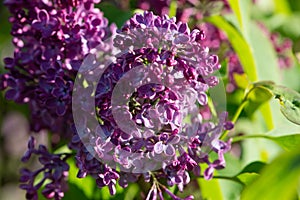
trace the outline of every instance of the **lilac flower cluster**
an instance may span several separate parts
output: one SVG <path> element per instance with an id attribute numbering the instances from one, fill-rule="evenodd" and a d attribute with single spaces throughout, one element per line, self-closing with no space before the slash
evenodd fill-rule
<path id="1" fill-rule="evenodd" d="M 227 0 L 199 1 L 183 0 L 181 1 L 177 1 L 177 11 L 176 16 L 179 21 L 192 23 L 190 24 L 204 31 L 207 37 L 203 42 L 205 46 L 209 47 L 211 51 L 219 56 L 221 61 L 227 60 L 228 77 L 227 92 L 232 92 L 238 88 L 234 78 L 234 74 L 243 74 L 244 72 L 243 68 L 237 55 L 231 46 L 225 34 L 219 29 L 208 23 L 203 23 L 203 18 L 220 12 L 227 13 L 231 12 L 229 4 Z M 290 53 L 292 48 L 292 41 L 286 38 L 281 40 L 278 33 L 271 33 L 260 21 L 259 26 L 270 40 L 276 53 L 277 53 L 278 63 L 281 69 L 289 68 L 293 65 Z M 142 0 L 137 4 L 141 9 L 148 10 L 153 10 L 156 14 L 161 15 L 168 14 L 171 2 L 168 0 L 146 1 Z"/>
<path id="2" fill-rule="evenodd" d="M 32 130 L 39 131 L 42 129 L 48 129 L 55 133 L 66 136 L 71 134 L 68 126 L 72 122 L 71 107 L 71 95 L 74 79 L 81 63 L 85 56 L 92 51 L 109 35 L 108 21 L 103 16 L 100 10 L 94 8 L 94 1 L 90 0 L 60 1 L 30 1 L 24 0 L 20 1 L 6 0 L 4 3 L 8 8 L 12 15 L 9 20 L 12 25 L 11 35 L 13 36 L 13 43 L 15 47 L 13 58 L 4 58 L 5 67 L 8 72 L 0 76 L 0 89 L 3 90 L 7 88 L 6 94 L 6 98 L 15 102 L 29 104 L 31 112 L 31 122 Z"/>
<path id="3" fill-rule="evenodd" d="M 218 78 L 212 75 L 220 67 L 217 55 L 210 55 L 207 48 L 200 43 L 205 37 L 202 31 L 196 29 L 191 32 L 186 23 L 176 23 L 176 18 L 154 16 L 152 12 L 144 12 L 144 14 L 137 14 L 124 25 L 114 39 L 114 46 L 121 51 L 116 56 L 115 61 L 105 68 L 98 84 L 91 82 L 81 74 L 82 86 L 74 89 L 90 91 L 83 96 L 93 96 L 93 88 L 95 87 L 95 95 L 96 115 L 100 124 L 96 127 L 89 127 L 89 117 L 95 115 L 94 110 L 82 106 L 85 100 L 77 101 L 75 113 L 80 113 L 81 120 L 76 127 L 78 133 L 73 137 L 71 146 L 77 150 L 77 159 L 80 170 L 78 176 L 83 177 L 89 174 L 96 178 L 98 187 L 109 186 L 111 194 L 115 194 L 115 185 L 117 181 L 123 188 L 143 175 L 145 182 L 152 181 L 153 186 L 148 194 L 148 199 L 156 199 L 157 195 L 162 198 L 161 192 L 165 191 L 172 199 L 179 199 L 161 184 L 161 180 L 166 180 L 169 186 L 178 185 L 180 192 L 190 180 L 189 171 L 200 176 L 200 163 L 205 163 L 209 166 L 204 172 L 205 179 L 211 179 L 215 169 L 221 169 L 225 167 L 224 153 L 230 149 L 230 141 L 226 143 L 218 139 L 223 130 L 228 130 L 233 127 L 231 122 L 226 121 L 226 113 L 219 115 L 219 124 L 214 124 L 211 119 L 207 122 L 203 120 L 199 110 L 201 106 L 207 105 L 207 93 L 208 89 L 218 84 Z M 217 153 L 218 158 L 212 162 L 208 155 L 211 150 Z M 84 64 L 83 68 L 93 68 L 93 60 Z M 190 123 L 183 122 L 189 117 Z M 86 74 L 98 74 L 89 72 Z"/>
<path id="4" fill-rule="evenodd" d="M 231 129 L 234 125 L 226 120 L 226 113 L 205 120 L 200 113 L 201 108 L 207 105 L 209 88 L 216 86 L 219 80 L 212 74 L 220 68 L 217 55 L 211 55 L 204 42 L 205 36 L 203 31 L 189 29 L 186 23 L 178 22 L 173 18 L 156 16 L 149 12 L 135 15 L 123 26 L 114 39 L 113 46 L 121 52 L 112 58 L 113 62 L 103 71 L 99 83 L 94 83 L 88 78 L 98 73 L 91 73 L 85 78 L 79 74 L 81 66 L 94 67 L 93 63 L 84 63 L 90 55 L 99 53 L 101 58 L 111 54 L 111 42 L 105 42 L 112 34 L 114 27 L 109 28 L 108 23 L 100 10 L 94 8 L 94 3 L 100 3 L 96 0 L 50 1 L 23 1 L 6 0 L 5 4 L 12 14 L 11 18 L 13 42 L 15 46 L 14 56 L 4 60 L 7 73 L 0 75 L 0 90 L 6 90 L 6 98 L 15 102 L 28 104 L 31 111 L 32 130 L 37 131 L 44 129 L 66 136 L 73 135 L 69 147 L 76 152 L 76 163 L 79 170 L 78 179 L 90 175 L 95 179 L 99 188 L 107 186 L 111 194 L 115 194 L 117 181 L 123 188 L 142 177 L 147 182 L 151 181 L 152 187 L 148 194 L 148 199 L 163 198 L 162 192 L 166 192 L 172 199 L 181 199 L 169 191 L 161 182 L 166 181 L 169 186 L 177 185 L 180 191 L 190 182 L 190 173 L 200 176 L 200 163 L 206 163 L 208 167 L 203 172 L 204 178 L 211 179 L 215 169 L 221 169 L 225 167 L 224 153 L 230 149 L 230 141 L 224 142 L 218 139 L 222 131 Z M 25 169 L 21 170 L 21 188 L 27 191 L 26 199 L 37 199 L 37 191 L 44 185 L 42 192 L 46 198 L 61 199 L 66 188 L 65 180 L 70 167 L 65 162 L 69 154 L 52 154 L 41 144 L 36 150 L 34 138 L 30 138 L 27 151 L 22 159 L 25 163 L 33 154 L 39 156 L 39 160 L 43 167 L 35 171 Z M 75 99 L 71 96 L 77 78 L 82 80 L 81 88 L 75 89 L 83 92 Z M 82 117 L 79 127 L 73 124 L 74 104 L 77 109 L 76 113 Z M 100 125 L 89 128 L 90 119 L 95 115 Z M 211 151 L 218 155 L 216 161 L 208 156 Z M 43 173 L 42 179 L 37 183 L 37 175 Z M 96 100 L 92 103 L 85 100 L 92 97 Z M 104 62 L 94 70 L 102 70 Z M 193 199 L 190 196 L 184 199 Z"/>
<path id="5" fill-rule="evenodd" d="M 216 13 L 223 12 L 227 12 L 230 8 L 229 4 L 227 0 L 201 0 L 197 1 L 193 0 L 179 0 L 177 1 L 176 2 L 177 6 L 176 13 L 176 18 L 180 21 L 187 23 L 188 22 L 196 22 L 203 19 L 204 16 L 208 16 Z M 156 0 L 152 1 L 144 0 L 139 0 L 138 2 L 138 6 L 140 9 L 153 11 L 155 14 L 162 15 L 169 14 L 171 2 L 171 0 Z"/>
<path id="6" fill-rule="evenodd" d="M 4 58 L 6 73 L 0 75 L 0 90 L 7 90 L 5 95 L 8 100 L 12 100 L 18 103 L 25 103 L 29 105 L 31 113 L 31 129 L 37 132 L 43 129 L 47 129 L 54 133 L 67 138 L 72 137 L 73 132 L 70 127 L 73 122 L 71 107 L 71 96 L 74 80 L 78 70 L 83 60 L 88 53 L 99 50 L 99 48 L 106 49 L 110 47 L 101 46 L 102 41 L 108 37 L 114 29 L 112 25 L 109 29 L 107 19 L 103 17 L 103 13 L 98 9 L 94 8 L 94 3 L 100 3 L 96 0 L 52 1 L 31 1 L 23 0 L 19 1 L 7 0 L 4 3 L 7 7 L 12 15 L 9 20 L 12 25 L 11 35 L 13 36 L 13 43 L 15 47 L 13 58 Z M 26 199 L 37 199 L 37 190 L 42 187 L 46 180 L 52 180 L 43 190 L 43 195 L 47 198 L 61 199 L 66 188 L 65 179 L 68 173 L 68 166 L 65 162 L 66 156 L 59 154 L 51 154 L 44 146 L 34 149 L 34 139 L 31 137 L 28 147 L 29 149 L 22 161 L 26 162 L 29 157 L 33 154 L 39 156 L 40 163 L 45 166 L 37 171 L 22 170 L 21 184 L 21 188 L 27 191 Z M 43 172 L 45 177 L 37 184 L 34 184 L 37 175 Z"/>
<path id="7" fill-rule="evenodd" d="M 60 200 L 64 195 L 64 193 L 67 189 L 67 181 L 69 166 L 66 162 L 67 158 L 71 156 L 68 154 L 51 154 L 44 145 L 40 145 L 36 150 L 35 146 L 36 140 L 31 136 L 28 143 L 28 149 L 22 158 L 22 162 L 26 162 L 30 159 L 31 155 L 36 155 L 39 157 L 39 161 L 43 166 L 43 167 L 34 171 L 24 168 L 21 169 L 21 175 L 20 180 L 21 184 L 20 187 L 26 191 L 26 199 L 38 200 L 38 195 L 37 191 L 43 186 L 42 193 L 46 198 L 50 199 Z M 41 180 L 37 177 L 42 173 L 43 173 Z"/>

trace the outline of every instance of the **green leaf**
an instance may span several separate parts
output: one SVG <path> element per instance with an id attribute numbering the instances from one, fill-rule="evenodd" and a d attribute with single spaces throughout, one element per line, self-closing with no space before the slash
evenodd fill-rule
<path id="1" fill-rule="evenodd" d="M 258 161 L 256 161 L 249 164 L 239 173 L 235 176 L 233 178 L 237 179 L 245 185 L 249 185 L 250 184 L 259 177 L 259 174 L 262 169 L 266 164 L 262 162 Z"/>
<path id="2" fill-rule="evenodd" d="M 70 167 L 69 174 L 69 185 L 70 183 L 71 187 L 76 188 L 76 189 L 81 191 L 86 197 L 86 199 L 93 199 L 94 195 L 93 197 L 94 190 L 96 187 L 96 181 L 92 177 L 88 176 L 84 178 L 77 178 L 78 168 L 77 168 L 73 159 L 70 159 L 66 162 L 68 163 Z M 80 198 L 70 198 L 73 199 L 82 199 Z M 66 192 L 69 193 L 73 191 L 71 191 Z"/>
<path id="3" fill-rule="evenodd" d="M 248 185 L 250 184 L 259 177 L 259 174 L 255 173 L 243 173 L 236 176 L 236 178 L 240 180 L 244 185 Z"/>
<path id="4" fill-rule="evenodd" d="M 270 137 L 269 139 L 273 140 L 275 142 L 286 150 L 288 151 L 298 149 L 300 145 L 300 134 L 293 134 L 295 135 L 291 135 L 276 137 Z"/>
<path id="5" fill-rule="evenodd" d="M 79 186 L 73 183 L 69 183 L 69 185 L 68 183 L 69 189 L 65 194 L 63 199 L 68 200 L 78 199 L 82 199 L 87 200 L 92 198 L 88 198 L 82 189 L 82 187 L 77 187 Z"/>
<path id="6" fill-rule="evenodd" d="M 271 80 L 277 83 L 281 83 L 279 67 L 277 58 L 276 53 L 273 46 L 270 41 L 270 40 L 258 25 L 252 22 L 253 23 L 249 23 L 250 27 L 249 32 L 249 41 L 250 45 L 253 50 L 253 54 L 255 61 L 258 77 L 259 80 Z M 259 109 L 263 117 L 266 124 L 268 130 L 274 129 L 274 124 L 270 104 L 263 104 Z M 266 92 L 266 96 L 268 96 L 268 92 Z"/>
<path id="7" fill-rule="evenodd" d="M 177 8 L 177 0 L 172 0 L 170 4 L 169 11 L 169 17 L 175 17 L 176 16 Z"/>
<path id="8" fill-rule="evenodd" d="M 269 103 L 264 103 L 266 104 L 262 104 L 259 108 L 260 111 L 263 117 L 263 118 L 268 130 L 272 130 L 274 128 L 273 115 L 272 110 Z"/>
<path id="9" fill-rule="evenodd" d="M 241 198 L 243 200 L 255 200 L 259 199 L 270 200 L 274 200 L 291 199 L 295 196 L 296 192 L 296 188 L 298 184 L 300 176 L 300 151 L 298 148 L 296 151 L 288 152 L 277 157 L 273 162 L 268 165 L 261 171 L 261 175 L 251 184 L 243 191 Z"/>
<path id="10" fill-rule="evenodd" d="M 247 79 L 246 73 L 245 75 L 244 73 L 242 74 L 234 73 L 233 75 L 235 82 L 239 88 L 246 89 L 250 83 L 249 82 Z"/>
<path id="11" fill-rule="evenodd" d="M 237 19 L 240 29 L 245 37 L 246 38 L 248 38 L 248 30 L 250 19 L 250 1 L 248 0 L 238 1 L 240 0 L 229 0 L 229 2 L 230 6 L 233 11 L 234 14 Z"/>
<path id="12" fill-rule="evenodd" d="M 218 179 L 221 188 L 221 192 L 223 197 L 223 199 L 228 200 L 226 199 L 235 200 L 239 200 L 239 196 L 243 188 L 243 185 L 234 178 L 230 179 Z M 224 169 L 220 170 L 217 171 L 217 174 L 221 176 L 227 176 L 231 177 L 236 175 L 236 173 L 242 170 L 241 168 L 241 164 L 240 160 L 236 157 L 230 154 L 225 154 L 226 166 Z"/>
<path id="13" fill-rule="evenodd" d="M 199 187 L 199 181 L 196 179 L 191 179 L 191 180 L 187 186 L 186 186 L 182 192 L 179 191 L 178 186 L 174 186 L 170 189 L 173 189 L 172 193 L 173 193 L 181 199 L 183 199 L 188 196 L 191 195 L 193 195 L 195 199 L 202 199 L 202 194 L 203 189 Z M 171 199 L 169 198 L 164 198 L 167 199 Z M 168 197 L 167 194 L 166 197 Z M 210 199 L 209 197 L 208 199 Z"/>
<path id="14" fill-rule="evenodd" d="M 273 46 L 270 40 L 263 31 L 256 23 L 253 22 L 249 24 L 250 29 L 249 30 L 250 40 L 248 41 L 254 57 L 257 71 L 258 79 L 261 80 L 269 80 L 273 81 L 277 83 L 281 83 L 280 74 L 280 68 L 278 64 L 277 56 Z"/>
<path id="15" fill-rule="evenodd" d="M 200 186 L 203 199 L 211 200 L 215 200 L 216 199 L 220 200 L 224 199 L 222 195 L 221 189 L 220 187 L 219 180 L 217 179 L 213 179 L 208 181 L 203 179 L 204 178 L 198 178 L 198 183 Z"/>
<path id="16" fill-rule="evenodd" d="M 290 121 L 296 124 L 300 125 L 300 94 L 296 91 L 291 89 L 284 86 L 276 85 L 271 82 L 263 81 L 255 84 L 254 83 L 254 88 L 257 87 L 262 87 L 270 91 L 275 97 L 275 98 L 279 100 L 281 106 L 280 109 L 284 116 Z"/>
<path id="17" fill-rule="evenodd" d="M 300 13 L 298 12 L 294 12 L 293 15 L 285 16 L 284 17 L 280 16 L 281 17 L 284 19 L 281 22 L 281 24 L 278 24 L 277 27 L 280 31 L 286 35 L 288 35 L 291 39 L 295 39 L 297 42 L 300 35 L 300 26 L 294 26 L 299 22 L 300 18 Z M 271 22 L 275 23 L 279 16 L 274 15 L 274 16 Z"/>
<path id="18" fill-rule="evenodd" d="M 247 93 L 246 93 L 244 101 L 245 100 L 249 102 L 247 106 L 245 108 L 246 112 L 250 115 L 254 112 L 259 108 L 259 106 L 268 101 L 273 97 L 272 93 L 267 89 L 263 87 L 255 87 L 255 86 Z"/>
<path id="19" fill-rule="evenodd" d="M 275 96 L 275 98 L 279 99 L 281 107 L 280 108 L 281 111 L 286 118 L 292 122 L 296 124 L 300 125 L 300 94 L 297 92 L 289 88 L 287 88 L 283 86 L 275 86 L 273 90 L 272 90 Z"/>
<path id="20" fill-rule="evenodd" d="M 275 137 L 268 135 L 248 135 L 235 137 L 233 138 L 233 142 L 241 141 L 241 140 L 253 138 L 264 138 L 270 140 L 271 140 L 276 143 L 280 146 L 287 151 L 292 151 L 298 149 L 299 149 L 300 143 L 300 134 L 294 134 L 292 135 L 287 135 L 276 137 Z"/>
<path id="21" fill-rule="evenodd" d="M 250 81 L 254 81 L 253 82 L 257 80 L 257 74 L 256 70 L 255 59 L 252 53 L 252 50 L 248 43 L 238 31 L 237 29 L 233 27 L 230 23 L 223 18 L 223 17 L 215 15 L 208 18 L 206 20 L 222 30 L 226 33 L 230 42 L 238 56 L 242 65 L 244 70 L 248 76 Z"/>
<path id="22" fill-rule="evenodd" d="M 240 7 L 240 1 L 236 0 L 229 0 L 229 3 L 231 8 L 235 14 L 236 17 L 238 21 L 240 27 L 243 27 L 243 23 L 242 14 Z"/>
<path id="23" fill-rule="evenodd" d="M 53 152 L 54 154 L 67 153 L 72 153 L 72 149 L 71 151 L 67 144 L 65 145 L 64 145 L 60 147 Z"/>
<path id="24" fill-rule="evenodd" d="M 219 179 L 220 185 L 222 189 L 222 191 L 223 199 L 228 200 L 240 200 L 239 195 L 240 197 L 241 190 L 242 192 L 243 186 L 241 184 L 234 181 L 227 180 L 221 179 Z M 214 198 L 213 200 L 215 200 Z"/>
<path id="25" fill-rule="evenodd" d="M 124 200 L 130 200 L 134 199 L 134 198 L 137 194 L 139 190 L 139 186 L 138 188 L 137 184 L 130 184 L 126 189 L 126 194 L 125 192 Z"/>
<path id="26" fill-rule="evenodd" d="M 84 178 L 77 178 L 77 175 L 78 169 L 75 164 L 74 160 L 69 159 L 68 164 L 70 165 L 69 178 L 69 183 L 71 190 L 66 193 L 66 197 L 71 197 L 66 199 L 98 199 L 107 200 L 132 199 L 134 199 L 130 197 L 134 197 L 136 195 L 138 191 L 138 187 L 134 184 L 131 185 L 124 189 L 117 184 L 116 187 L 116 194 L 112 197 L 110 193 L 108 187 L 98 188 L 96 184 L 96 180 L 90 176 L 88 176 Z M 74 195 L 68 193 L 74 193 L 76 194 L 72 189 L 72 188 L 77 191 L 77 197 Z M 130 191 L 131 195 L 127 195 L 128 191 Z M 84 198 L 80 198 L 84 196 L 82 195 L 86 196 Z"/>
<path id="27" fill-rule="evenodd" d="M 116 7 L 116 6 L 109 2 L 102 2 L 101 4 L 97 4 L 97 7 L 103 12 L 105 17 L 108 19 L 109 23 L 114 23 L 119 27 L 121 27 L 124 23 L 126 21 L 134 14 L 130 11 L 124 11 Z"/>
<path id="28" fill-rule="evenodd" d="M 256 162 L 253 162 L 249 164 L 245 167 L 244 168 L 239 174 L 246 173 L 259 173 L 262 169 L 262 168 L 266 166 L 267 165 L 263 162 L 259 161 L 254 161 Z"/>
<path id="29" fill-rule="evenodd" d="M 279 14 L 279 13 L 281 14 L 290 15 L 291 13 L 291 9 L 290 9 L 288 1 L 278 0 L 274 0 L 275 8 L 275 12 Z"/>
<path id="30" fill-rule="evenodd" d="M 114 200 L 125 199 L 125 196 L 127 192 L 128 188 L 124 189 L 117 184 L 116 187 L 116 194 L 113 196 L 111 195 L 108 187 L 104 187 L 100 189 L 98 188 L 97 187 L 96 194 L 94 194 L 94 199 L 109 200 Z"/>

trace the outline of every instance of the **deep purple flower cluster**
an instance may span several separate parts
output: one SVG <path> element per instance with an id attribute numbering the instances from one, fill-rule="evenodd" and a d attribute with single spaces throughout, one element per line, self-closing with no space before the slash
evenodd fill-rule
<path id="1" fill-rule="evenodd" d="M 113 48 L 111 40 L 105 41 L 111 34 L 107 21 L 99 10 L 94 8 L 95 0 L 51 1 L 22 1 L 6 0 L 5 4 L 13 15 L 10 20 L 13 26 L 11 32 L 15 49 L 13 58 L 5 58 L 5 67 L 8 72 L 0 76 L 0 90 L 6 90 L 6 98 L 19 103 L 26 103 L 30 106 L 32 130 L 37 131 L 44 129 L 67 136 L 69 131 L 73 135 L 69 147 L 76 151 L 76 163 L 79 169 L 78 178 L 82 178 L 88 175 L 92 176 L 100 188 L 108 186 L 111 194 L 115 194 L 117 181 L 123 188 L 142 177 L 147 182 L 152 181 L 152 187 L 149 192 L 148 199 L 154 199 L 158 196 L 163 199 L 162 192 L 166 192 L 172 199 L 180 199 L 167 189 L 161 182 L 166 181 L 169 186 L 177 185 L 181 192 L 184 186 L 190 182 L 190 172 L 200 176 L 200 163 L 206 163 L 208 167 L 203 172 L 205 179 L 211 179 L 214 171 L 225 167 L 224 153 L 230 149 L 230 142 L 219 141 L 219 137 L 223 130 L 232 129 L 232 124 L 226 120 L 226 113 L 205 120 L 199 111 L 207 105 L 209 88 L 216 86 L 219 80 L 212 74 L 220 68 L 217 55 L 211 55 L 204 41 L 206 36 L 203 31 L 189 29 L 186 23 L 178 22 L 173 18 L 156 16 L 149 12 L 138 14 L 131 18 L 114 37 Z M 26 199 L 37 199 L 37 190 L 45 184 L 42 194 L 47 198 L 61 199 L 66 188 L 65 181 L 69 167 L 65 162 L 69 154 L 52 154 L 41 144 L 36 150 L 34 139 L 30 138 L 27 151 L 22 159 L 25 163 L 33 154 L 39 156 L 39 160 L 43 167 L 36 171 L 22 170 L 21 187 L 27 191 Z M 98 66 L 91 57 L 92 53 L 103 59 L 107 53 L 112 61 L 106 68 L 103 61 Z M 80 95 L 75 97 L 71 96 L 77 78 L 82 84 L 74 90 Z M 80 125 L 74 124 L 72 115 L 80 115 Z M 100 124 L 90 128 L 90 120 L 95 117 Z M 92 76 L 97 76 L 99 71 L 103 72 L 98 82 L 93 82 Z M 36 176 L 43 172 L 42 180 L 35 184 Z M 213 160 L 209 156 L 211 151 L 215 152 L 217 159 Z M 119 49 L 113 58 L 111 51 L 114 48 Z M 81 68 L 88 70 L 88 74 L 82 73 Z M 95 98 L 92 103 L 88 98 Z M 193 199 L 190 195 L 187 199 Z"/>
<path id="2" fill-rule="evenodd" d="M 42 193 L 46 198 L 51 199 L 60 200 L 64 195 L 64 193 L 67 189 L 67 181 L 69 166 L 66 162 L 67 158 L 71 156 L 68 154 L 51 154 L 44 145 L 40 145 L 36 150 L 35 146 L 36 140 L 31 136 L 28 143 L 28 149 L 22 158 L 22 162 L 27 162 L 30 158 L 32 154 L 38 156 L 40 164 L 44 165 L 43 167 L 34 171 L 30 171 L 29 169 L 21 168 L 21 175 L 20 180 L 21 184 L 20 187 L 26 191 L 26 199 L 38 200 L 38 195 L 37 191 L 43 186 Z M 41 173 L 43 174 L 41 179 L 38 178 Z"/>
<path id="3" fill-rule="evenodd" d="M 229 4 L 227 0 L 200 1 L 186 0 L 177 1 L 177 11 L 176 16 L 179 21 L 188 22 L 194 26 L 204 31 L 207 38 L 203 41 L 203 45 L 209 47 L 211 51 L 219 56 L 221 62 L 227 59 L 227 69 L 229 76 L 227 86 L 227 92 L 233 92 L 237 87 L 234 77 L 234 74 L 243 74 L 244 72 L 243 68 L 237 55 L 234 51 L 224 33 L 216 27 L 208 23 L 203 23 L 203 18 L 220 12 L 227 13 L 231 12 Z M 278 63 L 281 69 L 289 68 L 293 65 L 291 56 L 292 42 L 288 38 L 281 39 L 278 33 L 272 33 L 266 28 L 264 24 L 260 22 L 259 26 L 270 40 L 276 53 L 277 53 Z M 153 10 L 156 14 L 161 15 L 168 14 L 169 12 L 171 1 L 167 0 L 147 1 L 141 0 L 137 3 L 139 7 L 144 10 Z M 255 3 L 255 0 L 252 1 Z"/>
<path id="4" fill-rule="evenodd" d="M 203 19 L 203 17 L 222 12 L 226 12 L 231 9 L 227 0 L 179 0 L 177 1 L 176 2 L 176 18 L 180 21 L 187 23 L 188 22 L 196 22 Z M 169 0 L 154 0 L 150 1 L 146 0 L 139 0 L 138 2 L 138 6 L 140 9 L 153 11 L 154 13 L 158 15 L 162 15 L 169 14 L 171 2 L 173 1 Z"/>
<path id="5" fill-rule="evenodd" d="M 176 23 L 175 18 L 154 16 L 152 12 L 146 12 L 142 14 L 137 14 L 124 25 L 114 39 L 114 45 L 119 51 L 114 62 L 110 64 L 104 70 L 99 82 L 95 84 L 88 77 L 93 73 L 89 70 L 82 72 L 79 85 L 75 94 L 82 94 L 82 88 L 85 88 L 84 97 L 94 96 L 97 114 L 93 109 L 89 109 L 88 102 L 80 97 L 77 98 L 73 113 L 80 113 L 79 118 L 82 118 L 76 126 L 78 134 L 73 137 L 73 142 L 71 146 L 77 150 L 77 159 L 80 170 L 78 176 L 83 177 L 89 174 L 96 178 L 98 187 L 109 186 L 110 192 L 114 195 L 116 180 L 123 187 L 143 176 L 145 181 L 152 181 L 153 185 L 148 195 L 152 199 L 164 191 L 174 199 L 180 199 L 168 191 L 159 181 L 166 180 L 169 186 L 178 185 L 180 192 L 190 180 L 189 173 L 194 171 L 196 175 L 200 175 L 200 168 L 199 163 L 205 163 L 209 166 L 204 172 L 204 178 L 211 179 L 215 169 L 220 169 L 225 167 L 224 153 L 230 149 L 230 142 L 226 143 L 219 140 L 221 132 L 232 128 L 232 124 L 226 121 L 226 113 L 219 115 L 219 123 L 215 124 L 210 120 L 205 122 L 199 112 L 201 106 L 207 105 L 207 93 L 208 89 L 218 84 L 218 78 L 211 75 L 220 67 L 217 55 L 210 55 L 207 47 L 200 43 L 205 37 L 202 31 L 196 30 L 190 31 L 186 23 Z M 89 127 L 89 120 L 95 115 L 100 124 L 96 127 Z M 93 69 L 95 61 L 91 60 L 83 64 L 82 69 Z M 210 151 L 215 151 L 219 157 L 212 162 L 208 155 Z M 191 120 L 187 124 L 185 120 Z"/>
<path id="6" fill-rule="evenodd" d="M 8 8 L 12 15 L 9 20 L 12 25 L 11 35 L 13 36 L 13 43 L 15 47 L 13 58 L 4 58 L 6 73 L 0 75 L 0 90 L 7 90 L 5 95 L 8 100 L 13 100 L 18 103 L 25 103 L 29 105 L 31 113 L 31 129 L 36 132 L 42 129 L 47 129 L 64 137 L 69 137 L 73 135 L 70 125 L 73 123 L 71 107 L 71 97 L 74 81 L 78 70 L 83 60 L 88 53 L 97 51 L 99 48 L 106 49 L 110 47 L 101 45 L 103 39 L 108 38 L 115 27 L 109 28 L 107 19 L 103 17 L 103 13 L 98 9 L 94 8 L 94 3 L 100 3 L 96 0 L 50 1 L 30 1 L 24 0 L 20 1 L 6 0 L 4 3 Z M 61 199 L 66 188 L 65 179 L 68 173 L 68 165 L 64 163 L 66 157 L 63 155 L 49 153 L 44 146 L 34 149 L 34 140 L 32 137 L 29 142 L 28 151 L 22 161 L 26 161 L 32 153 L 39 156 L 39 160 L 44 167 L 36 171 L 22 170 L 21 188 L 27 190 L 26 199 L 37 199 L 37 191 L 47 179 L 52 181 L 43 188 L 43 195 L 48 198 Z M 44 177 L 38 184 L 34 184 L 37 175 L 44 172 Z"/>
<path id="7" fill-rule="evenodd" d="M 15 47 L 13 58 L 4 58 L 5 67 L 8 72 L 0 76 L 0 90 L 7 89 L 5 97 L 18 103 L 25 103 L 29 104 L 31 112 L 31 122 L 32 130 L 37 131 L 43 129 L 47 129 L 65 136 L 69 134 L 69 125 L 72 121 L 71 108 L 71 94 L 74 80 L 79 67 L 82 61 L 88 53 L 96 50 L 95 48 L 109 35 L 108 22 L 103 16 L 100 10 L 94 8 L 93 0 L 53 1 L 21 1 L 7 0 L 3 3 L 8 7 L 12 15 L 9 20 L 12 25 L 11 35 L 13 36 L 13 43 Z"/>

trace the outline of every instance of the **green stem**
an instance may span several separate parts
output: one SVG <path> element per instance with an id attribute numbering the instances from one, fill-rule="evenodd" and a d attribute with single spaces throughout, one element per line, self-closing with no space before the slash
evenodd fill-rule
<path id="1" fill-rule="evenodd" d="M 247 102 L 247 100 L 243 100 L 239 107 L 238 108 L 234 116 L 231 121 L 234 123 L 236 122 L 241 113 L 245 106 Z M 222 140 L 223 139 L 228 135 L 229 131 L 227 130 L 221 135 L 220 139 Z"/>

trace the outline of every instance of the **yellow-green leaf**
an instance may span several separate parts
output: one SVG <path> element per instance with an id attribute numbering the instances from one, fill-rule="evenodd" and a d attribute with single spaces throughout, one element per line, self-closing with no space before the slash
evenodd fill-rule
<path id="1" fill-rule="evenodd" d="M 300 149 L 291 152 L 287 152 L 283 154 L 278 157 L 271 163 L 262 170 L 260 177 L 259 177 L 243 191 L 241 198 L 243 200 L 255 200 L 259 199 L 270 200 L 274 200 L 293 199 L 296 193 L 296 188 L 299 182 L 300 174 Z"/>
<path id="2" fill-rule="evenodd" d="M 230 42 L 238 56 L 242 65 L 244 70 L 248 76 L 249 80 L 253 82 L 257 80 L 257 75 L 255 62 L 251 47 L 250 47 L 248 43 L 234 26 L 224 19 L 223 17 L 215 15 L 208 18 L 206 20 L 222 30 L 226 33 Z"/>

